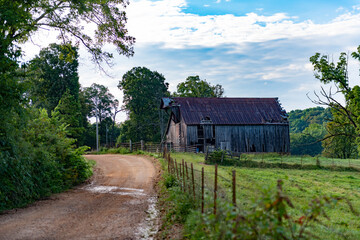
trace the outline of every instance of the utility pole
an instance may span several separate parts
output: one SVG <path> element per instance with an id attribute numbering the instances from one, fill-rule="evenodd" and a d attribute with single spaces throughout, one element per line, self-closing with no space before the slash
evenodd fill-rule
<path id="1" fill-rule="evenodd" d="M 95 113 L 96 117 L 96 143 L 97 153 L 99 150 L 99 144 L 98 129 L 98 99 L 97 97 L 95 102 L 96 108 L 96 115 Z"/>

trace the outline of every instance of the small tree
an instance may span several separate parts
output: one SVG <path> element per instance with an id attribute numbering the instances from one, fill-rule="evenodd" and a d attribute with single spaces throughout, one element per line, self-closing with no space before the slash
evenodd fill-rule
<path id="1" fill-rule="evenodd" d="M 100 123 L 106 118 L 111 116 L 112 114 L 112 109 L 114 105 L 114 100 L 115 102 L 114 96 L 110 93 L 108 88 L 103 85 L 102 85 L 94 83 L 89 87 L 85 88 L 84 91 L 85 96 L 88 106 L 89 111 L 88 114 L 89 117 L 93 117 L 97 115 Z"/>
<path id="2" fill-rule="evenodd" d="M 67 130 L 68 136 L 77 140 L 76 144 L 79 146 L 83 145 L 84 141 L 84 137 L 83 134 L 85 130 L 83 123 L 83 117 L 80 110 L 81 106 L 78 100 L 76 100 L 74 96 L 69 93 L 71 91 L 67 90 L 63 95 L 53 113 L 53 115 L 59 118 L 59 120 L 67 126 Z"/>
<path id="3" fill-rule="evenodd" d="M 323 87 L 320 94 L 314 92 L 316 98 L 312 100 L 314 103 L 330 107 L 333 115 L 333 119 L 327 126 L 329 134 L 325 137 L 330 140 L 324 145 L 335 147 L 334 144 L 344 143 L 343 139 L 347 139 L 352 142 L 355 137 L 358 144 L 360 140 L 360 88 L 357 84 L 353 87 L 349 86 L 348 71 L 348 56 L 345 52 L 340 54 L 339 60 L 336 64 L 329 60 L 329 56 L 317 53 L 309 59 L 314 67 L 314 73 L 315 77 L 325 84 L 334 84 L 335 88 L 334 92 L 332 88 L 327 92 Z M 351 54 L 352 57 L 360 61 L 360 45 L 356 51 Z M 344 104 L 337 100 L 335 96 L 340 94 L 344 99 Z M 344 156 L 349 156 L 349 154 L 341 154 Z M 341 148 L 341 146 L 335 146 Z"/>

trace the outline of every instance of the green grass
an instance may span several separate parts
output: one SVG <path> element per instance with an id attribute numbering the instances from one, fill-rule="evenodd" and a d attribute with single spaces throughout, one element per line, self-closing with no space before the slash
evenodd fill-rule
<path id="1" fill-rule="evenodd" d="M 253 160 L 254 161 L 269 163 L 281 163 L 311 165 L 316 165 L 317 161 L 318 158 L 320 162 L 321 167 L 322 166 L 330 166 L 355 167 L 360 168 L 360 159 L 347 159 L 329 158 L 321 157 L 299 156 L 282 156 L 278 154 L 242 154 L 241 159 Z"/>
<path id="2" fill-rule="evenodd" d="M 231 170 L 236 169 L 237 187 L 237 203 L 240 208 L 245 210 L 250 207 L 254 200 L 260 197 L 263 188 L 270 187 L 275 188 L 278 179 L 284 180 L 284 191 L 290 198 L 294 204 L 296 209 L 290 211 L 293 213 L 300 216 L 301 212 L 310 202 L 313 198 L 325 195 L 344 197 L 350 201 L 355 210 L 360 211 L 360 172 L 347 171 L 314 170 L 292 169 L 268 168 L 250 168 L 226 166 L 219 166 L 218 172 L 223 178 L 219 177 L 219 185 L 225 189 L 230 189 Z M 353 214 L 344 200 L 335 207 L 327 212 L 330 220 L 324 219 L 324 222 L 333 232 L 326 228 L 318 225 L 314 231 L 323 239 L 340 239 L 339 232 L 348 239 L 360 239 L 360 222 L 359 218 Z M 193 163 L 196 170 L 200 170 L 204 167 L 207 176 L 213 179 L 214 165 L 204 165 L 204 154 L 176 153 L 172 153 L 172 157 L 178 161 L 182 159 L 189 163 Z M 275 156 L 264 156 L 264 161 L 282 161 L 285 163 L 297 163 L 297 161 L 301 161 L 301 157 L 282 157 L 274 155 Z M 303 163 L 316 165 L 316 159 L 309 157 L 303 157 Z M 320 158 L 321 164 L 332 164 L 332 159 Z M 337 159 L 337 163 L 341 164 L 345 167 L 349 160 L 341 160 Z M 262 161 L 262 156 L 248 156 L 254 160 Z M 359 164 L 359 160 L 352 159 L 353 164 Z"/>

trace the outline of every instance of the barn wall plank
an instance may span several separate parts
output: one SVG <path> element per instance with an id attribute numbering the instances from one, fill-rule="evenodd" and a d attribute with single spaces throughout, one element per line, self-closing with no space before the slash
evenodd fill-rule
<path id="1" fill-rule="evenodd" d="M 231 151 L 242 152 L 289 152 L 290 148 L 289 129 L 288 125 L 272 125 L 259 125 L 225 126 L 215 126 L 215 134 L 216 148 L 220 148 L 222 142 L 229 142 L 231 147 Z"/>

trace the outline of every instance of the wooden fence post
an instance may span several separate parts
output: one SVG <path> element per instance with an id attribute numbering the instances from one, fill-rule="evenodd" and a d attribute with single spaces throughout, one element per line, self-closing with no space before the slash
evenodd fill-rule
<path id="1" fill-rule="evenodd" d="M 180 188 L 182 192 L 183 190 L 182 185 L 183 187 L 182 174 L 182 165 L 180 161 L 179 166 L 179 176 Z"/>
<path id="2" fill-rule="evenodd" d="M 168 161 L 168 173 L 172 173 L 170 171 L 170 160 L 168 159 L 167 163 Z"/>
<path id="3" fill-rule="evenodd" d="M 192 181 L 193 193 L 194 201 L 196 199 L 195 190 L 195 183 L 194 176 L 193 163 L 191 163 L 191 169 L 192 177 Z"/>
<path id="4" fill-rule="evenodd" d="M 183 178 L 183 191 L 186 192 L 186 188 L 185 175 L 185 166 L 184 159 L 182 159 L 182 168 L 183 176 L 182 174 Z"/>
<path id="5" fill-rule="evenodd" d="M 232 172 L 232 190 L 233 194 L 232 198 L 233 202 L 233 206 L 236 207 L 236 172 L 234 169 Z"/>
<path id="6" fill-rule="evenodd" d="M 142 140 L 140 141 L 141 147 L 141 151 L 144 151 L 144 140 Z"/>
<path id="7" fill-rule="evenodd" d="M 174 168 L 174 161 L 170 156 L 169 161 L 170 169 L 170 173 L 173 174 L 175 173 Z"/>
<path id="8" fill-rule="evenodd" d="M 201 182 L 202 186 L 201 184 L 201 191 L 202 195 L 201 200 L 201 213 L 204 213 L 204 167 L 202 167 Z"/>
<path id="9" fill-rule="evenodd" d="M 215 165 L 215 176 L 214 191 L 214 215 L 216 215 L 217 205 L 216 206 L 217 194 L 217 183 L 218 171 L 218 167 L 216 163 Z"/>
<path id="10" fill-rule="evenodd" d="M 175 160 L 175 161 L 176 175 L 179 182 L 179 178 L 178 165 L 176 159 Z"/>
<path id="11" fill-rule="evenodd" d="M 191 191 L 191 188 L 189 187 L 191 187 L 189 183 L 189 178 L 188 169 L 187 162 L 185 162 L 186 176 L 186 181 L 188 182 L 187 186 L 188 184 L 189 195 Z"/>
<path id="12" fill-rule="evenodd" d="M 132 152 L 132 141 L 130 140 L 129 144 L 130 152 Z"/>

